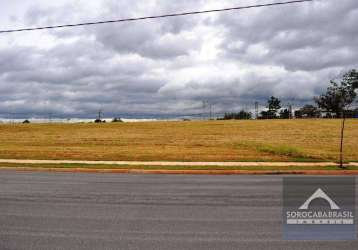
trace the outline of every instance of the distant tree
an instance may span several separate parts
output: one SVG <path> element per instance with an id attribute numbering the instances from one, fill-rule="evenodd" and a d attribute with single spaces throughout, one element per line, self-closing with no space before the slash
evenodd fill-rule
<path id="1" fill-rule="evenodd" d="M 317 103 L 318 107 L 327 112 L 335 113 L 337 117 L 341 117 L 343 113 L 354 101 L 357 96 L 356 89 L 358 89 L 358 73 L 356 70 L 352 70 L 343 75 L 343 78 L 339 84 L 331 79 L 331 86 L 327 88 L 326 93 L 314 98 L 315 102 Z"/>
<path id="2" fill-rule="evenodd" d="M 272 112 L 277 113 L 278 110 L 281 109 L 281 101 L 277 98 L 273 96 L 272 95 L 268 101 L 268 105 L 267 107 L 271 113 Z"/>
<path id="3" fill-rule="evenodd" d="M 267 106 L 268 110 L 266 111 L 262 111 L 260 114 L 260 119 L 273 119 L 277 118 L 277 113 L 281 108 L 281 101 L 277 98 L 273 96 L 272 95 L 268 101 L 268 105 Z"/>
<path id="4" fill-rule="evenodd" d="M 297 110 L 295 111 L 294 112 L 294 117 L 298 119 L 303 118 L 303 116 L 301 110 Z"/>
<path id="5" fill-rule="evenodd" d="M 329 113 L 329 112 L 325 114 L 323 118 L 326 118 L 331 119 L 335 117 L 331 114 L 333 113 Z"/>
<path id="6" fill-rule="evenodd" d="M 251 112 L 247 112 L 243 110 L 241 110 L 237 115 L 237 119 L 246 120 L 250 119 L 252 118 L 252 114 Z"/>
<path id="7" fill-rule="evenodd" d="M 26 119 L 27 120 L 25 120 L 21 123 L 25 124 L 29 124 L 30 122 L 30 121 Z"/>
<path id="8" fill-rule="evenodd" d="M 259 120 L 260 119 L 276 119 L 279 117 L 276 115 L 277 114 L 273 112 L 268 110 L 269 111 L 264 111 L 266 110 L 260 112 Z"/>
<path id="9" fill-rule="evenodd" d="M 291 115 L 290 114 L 290 110 L 288 109 L 284 109 L 280 111 L 280 118 L 283 119 L 290 119 Z"/>
<path id="10" fill-rule="evenodd" d="M 111 121 L 115 123 L 118 122 L 124 122 L 120 119 L 122 118 L 115 118 Z"/>
<path id="11" fill-rule="evenodd" d="M 303 105 L 305 106 L 295 112 L 295 117 L 298 118 L 317 118 L 321 117 L 321 115 L 320 110 L 316 107 L 312 105 Z"/>
<path id="12" fill-rule="evenodd" d="M 260 114 L 259 119 L 272 119 L 274 118 L 270 112 L 268 111 L 261 111 Z"/>
<path id="13" fill-rule="evenodd" d="M 236 113 L 232 112 L 233 113 L 225 113 L 224 116 L 223 120 L 229 120 L 233 119 L 240 120 L 245 120 L 250 119 L 252 118 L 252 114 L 251 112 L 247 112 L 243 110 L 239 111 L 241 112 Z"/>
<path id="14" fill-rule="evenodd" d="M 346 111 L 345 113 L 345 117 L 348 118 L 358 118 L 358 108 L 355 109 Z"/>
<path id="15" fill-rule="evenodd" d="M 346 76 L 346 81 L 350 83 L 351 84 L 353 89 L 355 90 L 358 89 L 358 71 L 354 69 L 353 69 L 347 73 Z"/>
<path id="16" fill-rule="evenodd" d="M 228 120 L 233 119 L 233 117 L 232 113 L 227 113 L 227 112 L 223 115 L 225 116 L 221 119 L 224 120 Z"/>

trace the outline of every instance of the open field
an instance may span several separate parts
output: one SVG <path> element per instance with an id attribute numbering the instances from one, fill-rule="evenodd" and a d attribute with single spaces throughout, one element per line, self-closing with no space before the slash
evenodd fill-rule
<path id="1" fill-rule="evenodd" d="M 0 158 L 9 159 L 57 159 L 80 160 L 177 161 L 333 161 L 337 160 L 339 152 L 340 120 L 254 120 L 252 121 L 208 121 L 174 122 L 113 123 L 99 124 L 0 124 Z M 345 150 L 345 161 L 358 161 L 358 120 L 348 120 L 346 129 Z"/>

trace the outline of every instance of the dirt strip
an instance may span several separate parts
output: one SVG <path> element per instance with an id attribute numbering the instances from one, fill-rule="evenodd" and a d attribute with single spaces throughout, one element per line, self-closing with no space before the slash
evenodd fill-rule
<path id="1" fill-rule="evenodd" d="M 36 172 L 54 172 L 77 173 L 106 173 L 129 174 L 178 174 L 201 175 L 358 175 L 358 170 L 164 170 L 160 169 L 156 170 L 130 169 L 100 169 L 78 168 L 47 168 L 25 167 L 0 167 L 0 171 L 3 170 L 13 171 Z"/>
<path id="2" fill-rule="evenodd" d="M 223 166 L 234 167 L 238 166 L 245 167 L 279 167 L 283 166 L 290 167 L 298 166 L 309 167 L 319 167 L 334 166 L 338 166 L 338 164 L 334 162 L 180 162 L 158 161 L 92 161 L 70 160 L 42 160 L 4 159 L 0 159 L 0 163 L 7 163 L 30 164 L 70 164 L 107 165 L 119 165 L 142 166 Z M 358 166 L 358 162 L 354 163 L 347 163 L 346 166 Z"/>

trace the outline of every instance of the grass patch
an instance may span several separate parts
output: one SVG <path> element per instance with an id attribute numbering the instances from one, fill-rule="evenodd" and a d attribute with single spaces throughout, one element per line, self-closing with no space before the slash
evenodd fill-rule
<path id="1" fill-rule="evenodd" d="M 272 145 L 259 144 L 250 142 L 243 142 L 245 143 L 241 143 L 237 144 L 237 147 L 242 148 L 246 147 L 247 148 L 255 149 L 258 153 L 258 154 L 263 153 L 275 156 L 283 156 L 288 157 L 289 160 L 293 162 L 326 162 L 331 161 L 331 160 L 310 156 L 304 153 L 299 151 L 298 149 L 291 146 L 283 145 L 274 146 Z M 254 162 L 258 162 L 256 161 L 251 161 Z"/>
<path id="2" fill-rule="evenodd" d="M 284 156 L 286 156 L 294 159 L 294 161 L 301 162 L 308 162 L 321 161 L 324 159 L 315 158 L 311 156 L 309 156 L 301 152 L 297 149 L 293 147 L 285 145 L 274 146 L 270 145 L 258 145 L 260 146 L 256 146 L 256 150 L 260 152 L 263 152 L 275 155 Z"/>

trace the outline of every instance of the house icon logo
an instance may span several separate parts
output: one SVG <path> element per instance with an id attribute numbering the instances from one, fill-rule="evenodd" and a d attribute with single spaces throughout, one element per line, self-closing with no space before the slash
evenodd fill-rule
<path id="1" fill-rule="evenodd" d="M 311 203 L 313 201 L 317 199 L 323 199 L 327 201 L 329 203 L 331 211 L 332 210 L 340 210 L 340 208 L 325 192 L 320 188 L 318 188 L 299 208 L 299 210 L 308 210 Z"/>

